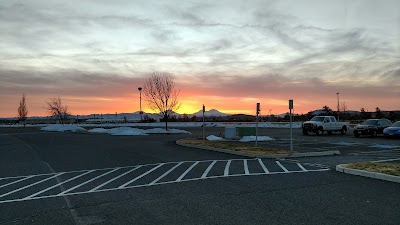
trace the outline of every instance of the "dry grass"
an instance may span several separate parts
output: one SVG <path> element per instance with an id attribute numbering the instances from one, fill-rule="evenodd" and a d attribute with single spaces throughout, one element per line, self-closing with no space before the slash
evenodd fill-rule
<path id="1" fill-rule="evenodd" d="M 356 163 L 348 164 L 346 167 L 348 168 L 360 170 L 365 170 L 371 172 L 375 172 L 380 173 L 397 176 L 400 176 L 400 164 L 398 163 L 380 163 L 368 162 L 365 162 L 361 163 Z"/>
<path id="2" fill-rule="evenodd" d="M 210 147 L 230 150 L 248 152 L 258 153 L 271 154 L 291 154 L 296 153 L 295 151 L 283 150 L 267 148 L 268 147 L 257 146 L 256 147 L 254 143 L 244 143 L 236 141 L 214 141 L 191 139 L 182 139 L 177 141 L 184 144 L 189 144 L 194 145 Z"/>

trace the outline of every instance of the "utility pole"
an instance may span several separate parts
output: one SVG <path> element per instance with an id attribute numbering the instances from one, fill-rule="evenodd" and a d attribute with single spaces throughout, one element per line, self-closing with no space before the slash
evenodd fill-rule
<path id="1" fill-rule="evenodd" d="M 140 113 L 141 123 L 143 119 L 142 117 L 143 111 L 142 113 L 141 99 L 142 99 L 141 95 L 142 87 L 138 87 L 138 89 L 140 93 L 140 110 L 139 115 Z"/>
<path id="2" fill-rule="evenodd" d="M 341 93 L 337 92 L 336 95 L 337 93 L 337 121 L 339 121 L 340 106 L 339 103 L 339 94 Z"/>

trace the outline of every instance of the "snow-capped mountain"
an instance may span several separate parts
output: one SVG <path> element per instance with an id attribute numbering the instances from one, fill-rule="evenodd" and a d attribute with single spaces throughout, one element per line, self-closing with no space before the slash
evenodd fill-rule
<path id="1" fill-rule="evenodd" d="M 223 113 L 215 109 L 211 109 L 209 110 L 204 112 L 204 116 L 207 117 L 220 117 L 229 116 L 230 114 Z M 193 114 L 190 115 L 194 116 L 193 115 L 197 117 L 202 117 L 203 115 L 203 111 L 201 110 Z"/>

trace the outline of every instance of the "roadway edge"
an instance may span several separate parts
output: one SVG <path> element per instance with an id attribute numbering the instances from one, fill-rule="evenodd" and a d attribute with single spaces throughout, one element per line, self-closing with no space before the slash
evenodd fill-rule
<path id="1" fill-rule="evenodd" d="M 190 144 L 182 143 L 178 140 L 174 143 L 181 146 L 194 148 L 225 153 L 230 154 L 249 157 L 264 158 L 292 158 L 307 157 L 320 156 L 324 156 L 339 155 L 341 151 L 335 150 L 320 152 L 308 152 L 304 153 L 282 154 L 259 154 L 246 152 L 238 151 L 227 149 L 223 149 L 211 147 L 195 145 Z"/>
<path id="2" fill-rule="evenodd" d="M 361 170 L 346 168 L 346 165 L 349 165 L 347 164 L 341 164 L 336 166 L 336 171 L 349 174 L 366 177 L 383 180 L 393 182 L 400 183 L 400 177 L 398 176 L 389 175 L 380 173 L 365 171 L 366 170 Z"/>

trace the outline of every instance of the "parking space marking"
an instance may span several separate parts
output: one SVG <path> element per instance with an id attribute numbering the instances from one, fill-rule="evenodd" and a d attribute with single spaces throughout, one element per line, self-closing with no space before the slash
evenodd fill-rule
<path id="1" fill-rule="evenodd" d="M 177 182 L 181 181 L 196 165 L 200 163 L 200 161 L 198 161 L 194 163 L 175 181 Z"/>
<path id="2" fill-rule="evenodd" d="M 206 178 L 208 174 L 217 161 L 215 159 L 208 167 L 204 172 L 201 177 L 202 178 Z"/>
<path id="3" fill-rule="evenodd" d="M 290 172 L 278 161 L 276 161 L 276 163 L 283 171 L 288 172 Z"/>
<path id="4" fill-rule="evenodd" d="M 65 173 L 60 173 L 55 175 L 42 180 L 34 183 L 27 186 L 22 187 L 18 189 L 14 190 L 4 194 L 0 195 L 0 199 L 1 198 L 14 193 L 28 188 L 39 184 L 57 177 Z"/>
<path id="5" fill-rule="evenodd" d="M 224 172 L 224 176 L 228 176 L 229 175 L 229 171 L 230 165 L 232 161 L 233 160 L 228 160 L 225 167 Z"/>
<path id="6" fill-rule="evenodd" d="M 258 161 L 261 166 L 266 174 L 269 174 L 270 173 L 268 169 L 267 169 L 265 165 L 259 157 Z"/>
<path id="7" fill-rule="evenodd" d="M 118 190 L 184 182 L 217 178 L 247 176 L 279 174 L 314 172 L 327 171 L 329 168 L 320 168 L 316 167 L 306 168 L 299 163 L 297 163 L 267 159 L 253 158 L 255 159 L 239 159 L 217 160 L 193 161 L 172 162 L 112 168 L 76 171 L 31 175 L 25 176 L 0 178 L 3 180 L 10 180 L 10 182 L 0 187 L 0 203 L 15 202 L 67 196 Z M 282 169 L 272 173 L 267 167 L 274 167 L 274 163 Z M 187 164 L 189 166 L 182 174 L 183 164 Z M 210 175 L 212 170 L 212 174 L 216 174 L 216 170 L 220 170 L 222 175 Z M 215 166 L 218 161 L 226 164 L 223 166 Z M 190 178 L 184 178 L 191 172 Z M 64 185 L 70 186 L 65 191 Z M 232 164 L 233 160 L 240 163 Z M 300 170 L 297 169 L 291 165 L 296 165 Z M 155 178 L 155 174 L 160 174 Z M 53 183 L 57 180 L 61 182 Z M 141 172 L 138 175 L 139 168 Z"/>

